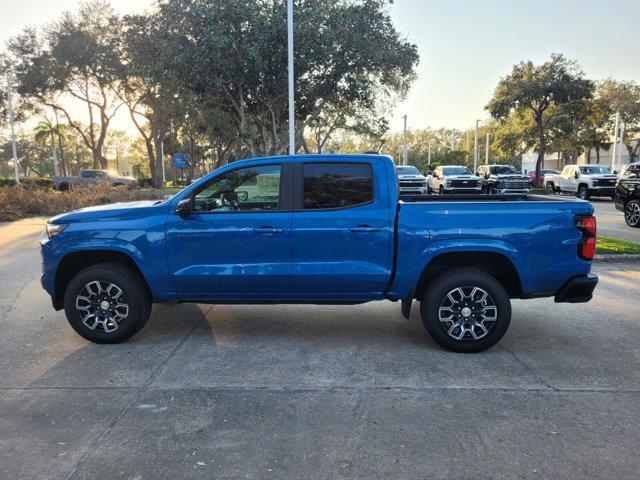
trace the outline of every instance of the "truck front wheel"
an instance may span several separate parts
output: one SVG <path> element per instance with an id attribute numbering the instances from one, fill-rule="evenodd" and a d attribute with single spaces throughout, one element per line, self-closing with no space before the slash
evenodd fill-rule
<path id="1" fill-rule="evenodd" d="M 115 264 L 100 264 L 83 269 L 71 280 L 65 292 L 64 305 L 67 318 L 73 329 L 84 338 L 95 343 L 119 343 L 128 339 L 139 331 L 147 322 L 151 309 L 151 302 L 146 288 L 136 274 L 128 268 Z"/>
<path id="2" fill-rule="evenodd" d="M 421 301 L 421 315 L 425 328 L 437 343 L 448 350 L 464 353 L 481 352 L 495 345 L 505 334 L 509 326 L 511 318 L 511 305 L 509 297 L 503 286 L 493 277 L 481 271 L 473 269 L 453 269 L 437 276 L 427 285 Z"/>

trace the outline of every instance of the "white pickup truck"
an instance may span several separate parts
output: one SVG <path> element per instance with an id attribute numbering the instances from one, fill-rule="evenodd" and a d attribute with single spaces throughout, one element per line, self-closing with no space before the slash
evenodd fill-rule
<path id="1" fill-rule="evenodd" d="M 434 191 L 441 194 L 452 193 L 481 193 L 482 189 L 482 181 L 479 177 L 474 175 L 464 166 L 457 166 L 454 165 L 450 166 L 438 166 L 428 179 L 429 192 Z"/>
<path id="2" fill-rule="evenodd" d="M 97 170 L 81 169 L 78 176 L 67 177 L 55 176 L 53 178 L 55 190 L 65 191 L 75 187 L 84 187 L 94 185 L 100 183 L 106 183 L 115 186 L 123 186 L 134 187 L 138 185 L 137 179 L 133 177 L 123 176 L 118 176 L 117 173 L 110 170 Z"/>
<path id="3" fill-rule="evenodd" d="M 619 175 L 611 173 L 611 168 L 598 165 L 567 165 L 560 174 L 549 174 L 545 175 L 545 184 L 547 188 L 556 192 L 570 193 L 575 194 L 581 199 L 586 200 L 592 196 L 609 197 L 614 197 L 615 193 L 615 186 Z"/>

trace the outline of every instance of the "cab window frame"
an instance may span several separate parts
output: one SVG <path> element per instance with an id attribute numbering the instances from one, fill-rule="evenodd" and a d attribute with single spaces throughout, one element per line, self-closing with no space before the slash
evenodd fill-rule
<path id="1" fill-rule="evenodd" d="M 245 166 L 239 166 L 221 173 L 209 179 L 190 192 L 191 207 L 194 215 L 223 215 L 246 214 L 257 214 L 280 213 L 292 212 L 288 199 L 291 195 L 287 180 L 291 178 L 292 170 L 288 165 L 290 164 L 282 162 L 273 162 L 264 164 Z M 260 168 L 270 166 L 276 166 L 280 167 L 279 197 L 278 202 L 278 208 L 271 210 L 254 210 L 196 211 L 195 206 L 196 196 L 218 179 L 237 171 L 242 170 Z"/>
<path id="2" fill-rule="evenodd" d="M 307 212 L 315 212 L 336 211 L 352 209 L 374 204 L 376 200 L 376 188 L 377 184 L 372 163 L 364 161 L 352 162 L 345 161 L 339 162 L 332 162 L 317 160 L 319 161 L 309 161 L 297 162 L 295 167 L 294 204 L 294 211 L 298 213 Z M 346 206 L 336 207 L 310 208 L 304 208 L 304 167 L 307 165 L 347 166 L 358 165 L 367 167 L 371 175 L 371 199 L 365 202 Z"/>

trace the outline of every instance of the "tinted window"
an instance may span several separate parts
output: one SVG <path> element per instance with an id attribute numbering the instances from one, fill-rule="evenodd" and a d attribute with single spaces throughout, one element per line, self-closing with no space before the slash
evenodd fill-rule
<path id="1" fill-rule="evenodd" d="M 373 176 L 371 166 L 367 164 L 305 164 L 303 171 L 304 186 L 303 203 L 303 209 L 341 208 L 362 204 L 373 201 Z"/>
<path id="2" fill-rule="evenodd" d="M 580 169 L 581 173 L 586 174 L 610 174 L 611 172 L 610 168 L 606 167 L 592 166 L 588 167 L 580 167 Z"/>
<path id="3" fill-rule="evenodd" d="M 448 175 L 469 175 L 470 171 L 465 167 L 444 167 L 443 169 L 443 173 L 445 176 Z"/>
<path id="4" fill-rule="evenodd" d="M 215 178 L 197 191 L 195 197 L 194 212 L 260 211 L 279 210 L 281 165 L 275 165 L 263 166 L 244 168 L 229 172 Z"/>
<path id="5" fill-rule="evenodd" d="M 420 173 L 418 169 L 414 166 L 398 166 L 400 167 L 396 167 L 397 173 L 399 175 L 420 175 Z"/>
<path id="6" fill-rule="evenodd" d="M 500 175 L 505 174 L 517 174 L 518 172 L 513 166 L 507 165 L 501 165 L 499 166 L 494 166 L 490 167 L 490 170 L 492 174 Z"/>

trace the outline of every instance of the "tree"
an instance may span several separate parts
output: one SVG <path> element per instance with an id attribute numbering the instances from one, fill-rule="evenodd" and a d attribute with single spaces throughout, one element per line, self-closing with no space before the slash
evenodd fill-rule
<path id="1" fill-rule="evenodd" d="M 76 130 L 92 153 L 94 167 L 107 168 L 107 160 L 103 153 L 106 136 L 112 120 L 121 104 L 113 92 L 116 75 L 120 63 L 117 46 L 121 28 L 119 18 L 107 2 L 99 0 L 81 4 L 78 14 L 65 13 L 58 21 L 52 23 L 41 36 L 33 29 L 28 29 L 9 42 L 9 49 L 15 61 L 13 68 L 20 94 L 37 100 L 43 105 L 54 109 L 66 118 L 70 127 Z M 82 122 L 72 116 L 71 102 L 79 103 L 84 106 L 87 122 Z"/>
<path id="2" fill-rule="evenodd" d="M 179 83 L 180 91 L 190 91 L 200 105 L 211 110 L 219 110 L 231 120 L 238 133 L 238 148 L 254 155 L 285 153 L 288 146 L 287 121 L 286 3 L 282 2 L 228 0 L 224 2 L 208 0 L 164 0 L 159 3 L 158 27 L 163 33 L 156 65 L 163 74 Z M 384 0 L 302 0 L 296 3 L 296 66 L 296 136 L 298 145 L 302 144 L 304 133 L 310 124 L 329 112 L 342 112 L 347 118 L 357 111 L 376 109 L 381 99 L 389 100 L 405 94 L 415 75 L 415 67 L 418 61 L 417 47 L 403 39 L 392 24 Z"/>
<path id="3" fill-rule="evenodd" d="M 64 152 L 61 146 L 68 129 L 67 125 L 57 123 L 55 124 L 48 118 L 44 119 L 34 128 L 34 139 L 39 143 L 46 146 L 50 146 L 52 154 L 57 158 L 58 152 L 58 147 L 60 150 L 60 161 L 61 173 L 64 177 L 66 174 L 66 168 L 64 158 Z"/>
<path id="4" fill-rule="evenodd" d="M 605 110 L 608 106 L 609 120 L 606 125 L 611 133 L 615 127 L 612 119 L 615 112 L 620 112 L 624 130 L 623 142 L 628 151 L 631 163 L 636 160 L 640 147 L 640 142 L 637 137 L 640 132 L 640 85 L 634 82 L 628 81 L 617 81 L 608 79 L 598 84 L 597 89 L 597 98 Z"/>
<path id="5" fill-rule="evenodd" d="M 532 115 L 536 126 L 538 155 L 536 166 L 536 184 L 538 184 L 548 141 L 547 130 L 550 122 L 557 116 L 566 115 L 568 111 L 575 108 L 592 97 L 594 86 L 592 82 L 584 78 L 584 74 L 575 61 L 569 60 L 561 54 L 553 54 L 550 60 L 540 65 L 534 65 L 532 61 L 522 62 L 514 66 L 510 74 L 501 79 L 491 99 L 486 108 L 495 119 L 503 123 L 514 112 L 523 114 L 529 111 Z"/>

